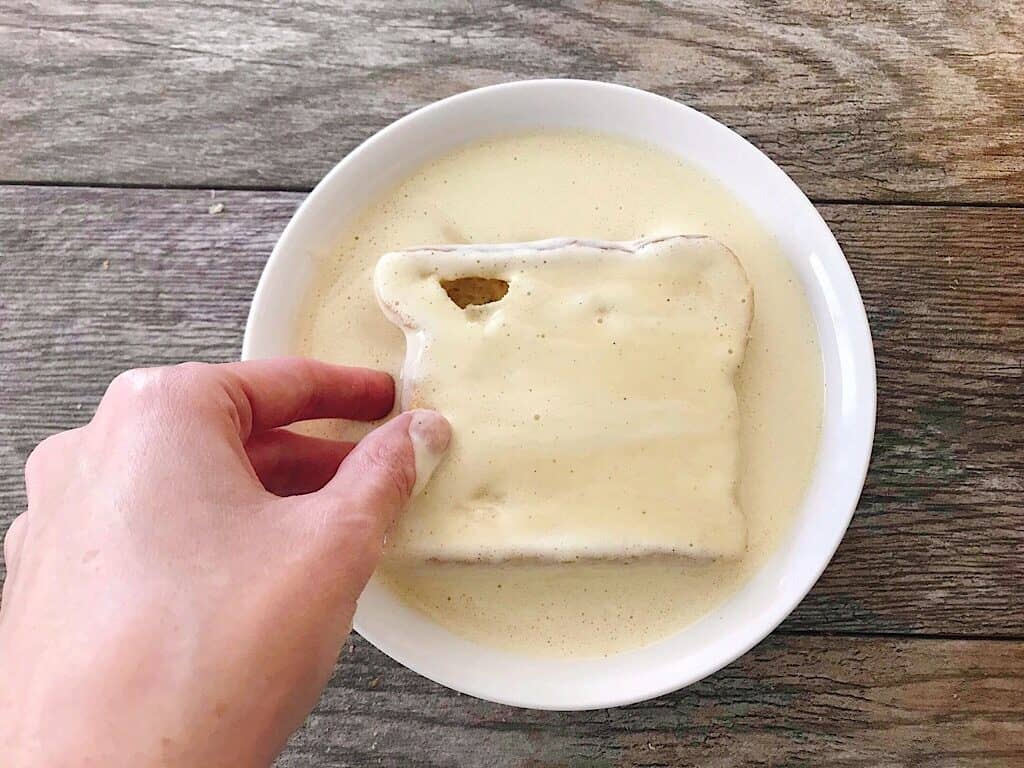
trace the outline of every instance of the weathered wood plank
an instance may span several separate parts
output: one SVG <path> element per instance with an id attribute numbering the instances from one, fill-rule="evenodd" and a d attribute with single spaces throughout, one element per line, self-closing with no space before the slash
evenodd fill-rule
<path id="1" fill-rule="evenodd" d="M 795 617 L 829 616 L 829 627 L 851 629 L 877 622 L 904 631 L 1019 634 L 1024 627 L 1024 293 L 1024 211 L 918 207 L 822 206 L 822 211 L 851 261 L 867 307 L 875 344 L 879 399 L 875 445 L 868 480 L 855 520 L 834 562 Z M 971 607 L 958 616 L 953 604 Z"/>
<path id="2" fill-rule="evenodd" d="M 738 130 L 774 157 L 816 199 L 1024 201 L 1024 17 L 1018 0 L 995 0 L 980 6 L 931 0 L 914 4 L 796 0 L 782 2 L 648 3 L 612 2 L 500 4 L 426 0 L 393 4 L 362 0 L 347 3 L 195 2 L 146 3 L 126 0 L 99 4 L 82 2 L 8 4 L 0 13 L 0 180 L 307 188 L 357 142 L 410 109 L 470 87 L 528 77 L 569 76 L 602 79 L 644 87 L 694 105 Z"/>
<path id="3" fill-rule="evenodd" d="M 981 636 L 1024 636 L 1024 403 L 1022 396 L 1024 356 L 1024 218 L 1019 210 L 936 207 L 882 207 L 837 205 L 822 208 L 846 249 L 863 290 L 875 333 L 880 389 L 878 437 L 866 491 L 849 533 L 824 578 L 785 626 L 792 630 L 911 632 Z M 237 356 L 250 295 L 273 242 L 302 196 L 288 193 L 217 193 L 226 210 L 210 215 L 210 192 L 9 187 L 0 189 L 0 480 L 0 522 L 4 525 L 24 506 L 21 466 L 33 445 L 49 433 L 85 421 L 112 376 L 126 367 L 190 359 L 220 360 Z"/>
<path id="4" fill-rule="evenodd" d="M 785 765 L 940 768 L 996 766 L 1008 768 L 1024 764 L 1024 642 L 905 640 L 870 638 L 774 636 L 726 669 L 687 690 L 629 708 L 579 713 L 557 713 L 517 710 L 459 696 L 395 664 L 357 637 L 349 642 L 335 676 L 317 708 L 277 764 L 281 768 L 304 766 L 488 766 L 493 768 L 706 766 L 710 768 Z"/>

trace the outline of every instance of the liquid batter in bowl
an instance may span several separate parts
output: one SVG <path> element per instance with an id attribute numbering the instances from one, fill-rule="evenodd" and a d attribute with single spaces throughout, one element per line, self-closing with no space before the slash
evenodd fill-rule
<path id="1" fill-rule="evenodd" d="M 666 152 L 615 137 L 584 133 L 538 133 L 504 137 L 458 150 L 433 162 L 370 205 L 354 223 L 333 257 L 325 260 L 310 293 L 295 351 L 332 362 L 381 368 L 398 376 L 404 354 L 404 336 L 381 312 L 373 292 L 373 269 L 383 253 L 426 244 L 518 242 L 565 236 L 625 241 L 676 234 L 708 234 L 733 250 L 751 281 L 756 305 L 747 353 L 737 384 L 741 421 L 740 501 L 748 527 L 747 552 L 739 560 L 706 562 L 681 558 L 656 558 L 622 562 L 533 565 L 389 564 L 377 575 L 402 599 L 455 633 L 485 644 L 524 653 L 566 656 L 605 655 L 651 643 L 684 627 L 732 595 L 778 545 L 790 525 L 812 472 L 821 419 L 823 384 L 820 357 L 811 312 L 801 286 L 775 241 L 740 202 L 717 182 Z M 366 426 L 348 424 L 317 427 L 333 437 L 358 438 Z"/>

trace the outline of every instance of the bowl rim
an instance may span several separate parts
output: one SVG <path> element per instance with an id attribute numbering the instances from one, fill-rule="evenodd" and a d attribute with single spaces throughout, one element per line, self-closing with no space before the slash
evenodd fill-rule
<path id="1" fill-rule="evenodd" d="M 420 120 L 464 103 L 527 90 L 575 88 L 589 89 L 597 98 L 612 93 L 661 102 L 713 130 L 753 151 L 770 166 L 773 183 L 781 183 L 799 200 L 800 214 L 810 217 L 827 233 L 834 256 L 830 276 L 839 282 L 850 297 L 843 308 L 853 349 L 859 388 L 856 406 L 858 412 L 855 459 L 847 469 L 854 489 L 842 514 L 834 510 L 837 524 L 830 539 L 823 543 L 815 566 L 801 573 L 801 585 L 787 600 L 774 602 L 772 611 L 758 623 L 756 631 L 747 631 L 745 642 L 737 644 L 710 663 L 640 691 L 632 689 L 569 705 L 515 696 L 504 696 L 485 686 L 448 680 L 395 651 L 392 643 L 360 619 L 358 609 L 352 628 L 385 654 L 416 673 L 446 687 L 481 699 L 512 706 L 556 711 L 589 710 L 621 706 L 648 700 L 684 688 L 726 667 L 770 635 L 809 593 L 833 558 L 853 518 L 868 472 L 873 447 L 877 409 L 877 374 L 871 332 L 864 303 L 846 257 L 821 214 L 794 181 L 760 149 L 728 127 L 686 104 L 634 87 L 594 80 L 563 78 L 541 78 L 502 83 L 468 90 L 422 106 L 375 132 L 342 158 L 303 200 L 280 235 L 260 277 L 247 318 L 241 353 L 242 360 L 254 357 L 259 316 L 265 309 L 276 269 L 286 258 L 287 244 L 305 224 L 305 220 L 324 192 L 376 147 Z M 825 438 L 823 427 L 805 500 L 820 471 Z M 823 410 L 827 405 L 828 377 L 823 370 L 826 395 Z"/>

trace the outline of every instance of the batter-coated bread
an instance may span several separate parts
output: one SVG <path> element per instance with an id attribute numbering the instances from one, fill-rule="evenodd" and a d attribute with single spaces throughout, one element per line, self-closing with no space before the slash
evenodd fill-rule
<path id="1" fill-rule="evenodd" d="M 552 240 L 518 244 L 449 246 L 394 252 L 381 257 L 373 279 L 381 308 L 406 333 L 407 351 L 401 381 L 402 408 L 433 407 L 449 417 L 454 435 L 448 456 L 388 536 L 387 556 L 452 561 L 622 559 L 654 555 L 737 557 L 745 549 L 746 525 L 736 495 L 740 464 L 739 419 L 734 380 L 744 357 L 754 301 L 744 270 L 729 249 L 707 237 L 675 236 L 634 243 Z"/>

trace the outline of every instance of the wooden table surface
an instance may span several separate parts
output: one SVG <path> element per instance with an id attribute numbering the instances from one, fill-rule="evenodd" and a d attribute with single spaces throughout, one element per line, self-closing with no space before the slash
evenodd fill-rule
<path id="1" fill-rule="evenodd" d="M 879 382 L 878 429 L 867 486 L 847 536 L 822 581 L 778 631 L 739 661 L 687 690 L 633 707 L 588 713 L 544 713 L 512 709 L 460 696 L 412 674 L 353 636 L 323 700 L 281 758 L 279 766 L 667 766 L 671 765 L 1022 766 L 1024 758 L 1024 4 L 1005 0 L 984 3 L 800 2 L 629 3 L 325 2 L 15 2 L 0 9 L 0 529 L 24 508 L 22 462 L 42 437 L 86 421 L 112 375 L 129 366 L 237 358 L 250 295 L 276 238 L 307 190 L 358 141 L 415 107 L 473 86 L 537 76 L 591 77 L 643 87 L 693 105 L 737 130 L 773 157 L 815 201 L 844 248 L 865 297 L 876 346 Z"/>

